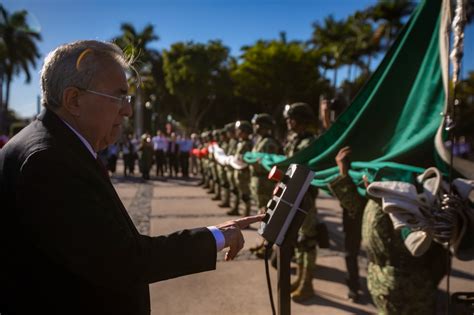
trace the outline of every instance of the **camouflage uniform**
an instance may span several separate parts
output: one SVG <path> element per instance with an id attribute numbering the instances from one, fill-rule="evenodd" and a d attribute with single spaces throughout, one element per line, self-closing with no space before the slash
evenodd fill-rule
<path id="1" fill-rule="evenodd" d="M 312 275 L 315 265 L 317 250 L 316 251 L 317 241 L 317 231 L 316 227 L 318 223 L 317 214 L 317 209 L 315 204 L 318 193 L 318 189 L 311 185 L 309 189 L 305 195 L 301 204 L 301 208 L 307 210 L 308 212 L 298 233 L 298 239 L 295 250 L 297 262 L 308 275 Z M 314 135 L 310 133 L 298 134 L 294 133 L 290 138 L 284 149 L 285 154 L 287 157 L 291 157 L 297 152 L 307 147 L 316 139 Z"/>
<path id="2" fill-rule="evenodd" d="M 253 144 L 249 137 L 252 133 L 252 125 L 247 121 L 236 121 L 235 126 L 236 134 L 239 139 L 234 155 L 234 159 L 242 161 L 245 153 L 252 150 Z M 245 216 L 249 215 L 251 208 L 250 190 L 249 186 L 250 182 L 250 172 L 248 167 L 241 169 L 235 169 L 233 174 L 240 199 L 245 202 Z M 226 214 L 233 215 L 239 215 L 238 207 L 239 199 L 237 199 L 231 210 Z"/>
<path id="3" fill-rule="evenodd" d="M 212 150 L 208 150 L 208 165 L 210 181 L 210 185 L 209 189 L 206 193 L 213 194 L 217 191 L 218 187 L 218 183 L 217 172 L 216 163 Z M 211 132 L 210 131 L 209 140 L 209 145 L 213 144 L 215 141 L 216 130 L 215 130 Z"/>
<path id="4" fill-rule="evenodd" d="M 234 173 L 234 169 L 230 166 L 226 166 L 225 169 L 228 181 L 229 189 L 228 187 L 229 198 L 230 200 L 230 194 L 231 192 L 234 196 L 234 205 L 238 210 L 239 200 L 239 196 L 235 178 Z M 227 156 L 234 156 L 237 148 L 238 142 L 238 140 L 232 137 L 231 136 L 228 143 L 228 147 L 226 153 Z"/>
<path id="5" fill-rule="evenodd" d="M 318 223 L 315 202 L 318 192 L 317 188 L 310 186 L 301 203 L 300 207 L 308 212 L 299 231 L 295 251 L 298 268 L 297 277 L 296 281 L 292 283 L 291 290 L 291 297 L 296 302 L 301 302 L 306 300 L 314 295 L 312 283 L 312 274 L 315 267 L 317 238 L 317 229 Z M 308 147 L 316 138 L 310 130 L 315 126 L 316 118 L 314 112 L 308 104 L 304 103 L 296 103 L 286 106 L 283 114 L 289 130 L 293 132 L 288 138 L 288 141 L 284 149 L 285 155 L 291 157 L 300 151 Z"/>
<path id="6" fill-rule="evenodd" d="M 257 163 L 250 165 L 250 174 L 251 178 L 250 183 L 250 188 L 252 196 L 256 203 L 259 210 L 260 209 L 265 208 L 267 203 L 272 197 L 272 192 L 275 184 L 267 178 L 268 172 L 261 164 Z M 260 152 L 265 153 L 276 154 L 280 153 L 281 149 L 280 144 L 272 136 L 268 135 L 267 136 L 259 137 L 252 150 L 252 152 Z"/>
<path id="7" fill-rule="evenodd" d="M 249 188 L 250 180 L 250 172 L 249 168 L 245 168 L 241 170 L 234 170 L 234 176 L 236 184 L 239 194 L 239 196 L 245 204 L 246 209 L 245 210 L 245 216 L 249 215 L 250 211 L 250 186 Z M 251 139 L 247 139 L 243 140 L 240 140 L 237 146 L 234 156 L 243 159 L 243 155 L 247 152 L 251 151 L 253 145 Z"/>
<path id="8" fill-rule="evenodd" d="M 204 155 L 201 158 L 201 164 L 203 180 L 203 188 L 207 190 L 210 186 L 210 180 L 209 165 L 208 156 Z M 208 136 L 208 132 L 203 132 L 201 136 L 202 138 L 202 142 L 200 146 L 200 150 L 207 148 L 209 141 Z"/>
<path id="9" fill-rule="evenodd" d="M 437 287 L 446 270 L 446 255 L 440 244 L 434 243 L 425 255 L 418 257 L 412 256 L 406 248 L 404 244 L 399 231 L 394 230 L 391 220 L 387 214 L 383 212 L 380 202 L 369 199 L 368 201 L 358 194 L 356 187 L 349 176 L 341 176 L 330 184 L 331 189 L 339 199 L 342 206 L 354 212 L 363 212 L 362 235 L 363 243 L 367 251 L 369 262 L 367 280 L 368 288 L 379 314 L 395 315 L 402 314 L 435 314 L 435 300 Z"/>
<path id="10" fill-rule="evenodd" d="M 227 192 L 229 185 L 225 168 L 226 167 L 220 164 L 216 161 L 217 175 L 217 177 L 219 181 L 219 188 L 218 192 L 215 197 L 214 200 L 220 200 L 222 195 L 224 195 L 224 199 L 226 199 L 227 197 Z M 228 141 L 225 135 L 226 132 L 225 129 L 221 129 L 223 130 L 220 130 L 220 140 L 219 145 L 221 149 L 225 152 L 228 150 Z M 227 203 L 228 203 L 228 199 L 227 198 Z"/>

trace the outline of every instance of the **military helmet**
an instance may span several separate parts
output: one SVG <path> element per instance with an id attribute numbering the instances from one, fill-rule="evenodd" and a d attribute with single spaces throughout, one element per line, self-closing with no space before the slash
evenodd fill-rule
<path id="1" fill-rule="evenodd" d="M 242 120 L 241 122 L 240 120 L 235 123 L 235 129 L 238 129 L 242 131 L 248 133 L 246 134 L 251 134 L 253 133 L 253 129 L 251 124 L 250 123 L 250 122 Z"/>
<path id="2" fill-rule="evenodd" d="M 270 115 L 266 113 L 262 113 L 258 114 L 255 114 L 252 119 L 252 124 L 257 124 L 264 127 L 271 128 L 273 127 L 275 123 L 271 115 Z"/>
<path id="3" fill-rule="evenodd" d="M 308 123 L 315 122 L 316 118 L 314 112 L 308 104 L 300 102 L 298 103 L 294 103 L 290 105 L 286 105 L 283 114 L 284 118 L 286 119 L 290 118 L 296 120 L 297 122 L 304 123 Z"/>

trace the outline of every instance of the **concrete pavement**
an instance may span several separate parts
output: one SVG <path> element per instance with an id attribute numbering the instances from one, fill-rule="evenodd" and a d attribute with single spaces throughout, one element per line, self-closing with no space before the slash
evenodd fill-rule
<path id="1" fill-rule="evenodd" d="M 235 261 L 229 262 L 223 261 L 223 252 L 218 253 L 217 270 L 156 283 L 150 286 L 152 315 L 197 314 L 271 314 L 263 261 L 252 256 L 248 249 L 257 242 L 257 224 L 250 229 L 243 231 L 246 242 L 245 246 Z M 196 180 L 185 181 L 177 179 L 170 179 L 166 181 L 152 180 L 145 182 L 136 177 L 125 179 L 120 176 L 114 176 L 112 180 L 120 196 L 141 233 L 152 235 L 166 234 L 185 228 L 214 225 L 231 219 L 225 213 L 226 209 L 221 209 L 202 188 L 196 186 Z M 327 250 L 319 250 L 317 261 L 318 266 L 313 276 L 313 284 L 317 295 L 305 304 L 292 303 L 292 314 L 375 314 L 375 309 L 372 304 L 365 285 L 365 276 L 366 258 L 360 257 L 360 264 L 364 295 L 359 304 L 352 303 L 346 299 L 345 268 L 342 246 L 342 213 L 337 201 L 326 195 L 322 195 L 317 201 L 320 217 L 328 224 L 331 240 L 331 248 Z M 460 291 L 474 291 L 474 263 L 454 260 L 451 281 L 451 292 Z M 271 273 L 275 304 L 277 299 L 276 290 L 277 281 L 275 270 L 271 268 Z M 439 294 L 440 309 L 443 308 L 443 294 Z"/>

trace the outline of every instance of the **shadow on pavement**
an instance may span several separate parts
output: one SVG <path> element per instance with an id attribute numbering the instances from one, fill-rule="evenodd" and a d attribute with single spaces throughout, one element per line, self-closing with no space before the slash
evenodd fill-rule
<path id="1" fill-rule="evenodd" d="M 319 305 L 331 307 L 336 309 L 345 311 L 351 314 L 373 314 L 355 307 L 331 300 L 334 299 L 341 300 L 341 297 L 328 293 L 321 291 L 316 289 L 315 291 L 316 295 L 312 298 L 299 304 L 304 305 Z M 366 299 L 363 295 L 361 298 Z M 330 296 L 332 299 L 329 299 Z M 363 304 L 358 303 L 361 305 Z M 343 300 L 346 301 L 348 300 Z M 368 303 L 363 303 L 366 304 Z"/>

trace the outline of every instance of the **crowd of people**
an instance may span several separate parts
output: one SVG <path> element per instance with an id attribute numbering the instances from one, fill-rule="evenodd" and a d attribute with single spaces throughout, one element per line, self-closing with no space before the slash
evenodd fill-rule
<path id="1" fill-rule="evenodd" d="M 117 162 L 119 158 L 123 158 L 123 176 L 129 176 L 135 174 L 137 168 L 143 179 L 150 180 L 150 173 L 153 167 L 156 169 L 156 178 L 163 179 L 170 177 L 174 178 L 179 176 L 185 179 L 190 178 L 190 168 L 193 168 L 193 173 L 197 175 L 197 171 L 195 163 L 190 165 L 190 154 L 192 149 L 198 145 L 194 136 L 192 139 L 185 134 L 179 135 L 173 132 L 168 135 L 159 130 L 155 136 L 146 133 L 139 137 L 132 134 L 125 135 L 118 143 L 110 145 L 105 149 L 99 152 L 99 156 L 106 169 L 113 174 L 117 171 Z"/>

